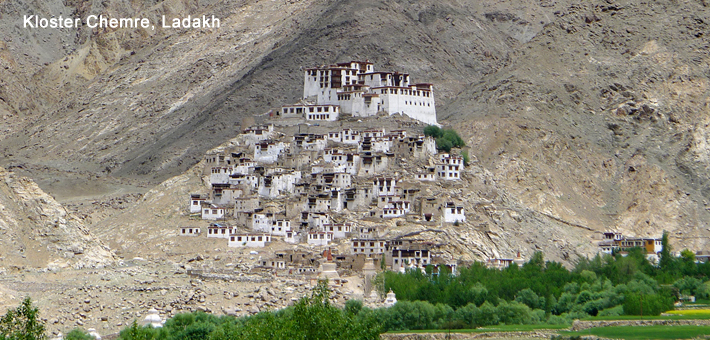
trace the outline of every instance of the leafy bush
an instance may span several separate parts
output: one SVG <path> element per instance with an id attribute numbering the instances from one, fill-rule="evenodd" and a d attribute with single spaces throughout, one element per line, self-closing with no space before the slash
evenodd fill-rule
<path id="1" fill-rule="evenodd" d="M 676 280 L 673 284 L 674 287 L 677 288 L 680 293 L 686 295 L 695 295 L 698 290 L 703 284 L 702 280 L 692 277 L 683 277 L 683 278 Z"/>
<path id="2" fill-rule="evenodd" d="M 434 138 L 438 138 L 443 137 L 444 133 L 442 129 L 437 126 L 433 125 L 428 125 L 430 126 L 425 127 L 423 133 L 424 131 L 425 136 L 430 136 Z"/>
<path id="3" fill-rule="evenodd" d="M 617 306 L 601 310 L 597 315 L 598 316 L 619 316 L 624 314 L 623 305 L 619 305 Z"/>
<path id="4" fill-rule="evenodd" d="M 526 305 L 532 309 L 539 309 L 545 307 L 545 299 L 538 296 L 535 292 L 528 288 L 527 288 L 520 291 L 516 296 L 515 301 L 522 303 Z"/>
<path id="5" fill-rule="evenodd" d="M 448 152 L 455 147 L 459 148 L 465 146 L 465 143 L 455 130 L 449 129 L 442 129 L 437 126 L 431 125 L 424 128 L 424 133 L 426 136 L 430 136 L 436 139 L 436 145 L 437 149 Z"/>
<path id="6" fill-rule="evenodd" d="M 632 293 L 626 294 L 623 309 L 625 315 L 640 315 L 655 316 L 659 315 L 663 312 L 673 309 L 673 305 L 674 299 L 670 296 L 662 292 L 657 294 L 646 294 Z"/>
<path id="7" fill-rule="evenodd" d="M 94 340 L 94 337 L 84 330 L 79 328 L 75 328 L 65 335 L 64 338 L 66 340 Z"/>

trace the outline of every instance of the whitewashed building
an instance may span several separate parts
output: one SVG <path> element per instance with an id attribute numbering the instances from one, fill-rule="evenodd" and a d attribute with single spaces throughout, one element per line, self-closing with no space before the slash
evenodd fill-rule
<path id="1" fill-rule="evenodd" d="M 285 193 L 293 192 L 296 183 L 301 180 L 301 171 L 293 171 L 289 173 L 274 174 L 265 176 L 259 178 L 258 194 L 263 197 L 270 198 L 275 198 Z"/>
<path id="2" fill-rule="evenodd" d="M 233 167 L 229 166 L 230 167 L 217 166 L 219 167 L 211 167 L 210 182 L 212 184 L 227 184 L 229 181 L 229 175 L 233 172 Z"/>
<path id="3" fill-rule="evenodd" d="M 267 232 L 271 232 L 272 220 L 267 214 L 257 213 L 252 214 L 252 230 L 256 231 Z"/>
<path id="4" fill-rule="evenodd" d="M 411 203 L 408 201 L 392 201 L 387 204 L 382 210 L 380 218 L 391 218 L 400 217 L 410 212 L 411 208 Z"/>
<path id="5" fill-rule="evenodd" d="M 253 145 L 261 141 L 270 139 L 275 136 L 274 127 L 271 123 L 267 125 L 263 125 L 253 126 L 248 128 L 244 130 L 240 137 L 246 145 Z"/>
<path id="6" fill-rule="evenodd" d="M 333 241 L 333 233 L 327 232 L 318 231 L 314 232 L 309 232 L 308 234 L 308 238 L 307 243 L 312 245 L 321 246 L 326 246 L 331 242 Z"/>
<path id="7" fill-rule="evenodd" d="M 206 195 L 196 194 L 191 194 L 190 197 L 190 213 L 200 213 L 202 208 L 201 208 L 203 203 L 207 201 L 207 197 Z"/>
<path id="8" fill-rule="evenodd" d="M 352 183 L 352 175 L 348 173 L 344 172 L 330 172 L 326 173 L 321 173 L 316 176 L 316 183 L 323 186 L 341 188 L 343 189 L 351 187 Z"/>
<path id="9" fill-rule="evenodd" d="M 225 207 L 212 204 L 203 204 L 202 208 L 202 212 L 201 216 L 203 220 L 213 220 L 222 219 L 225 217 L 227 209 Z"/>
<path id="10" fill-rule="evenodd" d="M 288 232 L 292 232 L 291 225 L 291 221 L 289 220 L 282 219 L 272 220 L 272 224 L 271 231 L 272 235 L 281 236 L 286 236 Z"/>
<path id="11" fill-rule="evenodd" d="M 348 237 L 352 231 L 353 225 L 352 223 L 337 223 L 333 224 L 323 224 L 323 231 L 329 232 L 333 234 L 333 239 L 339 239 Z"/>
<path id="12" fill-rule="evenodd" d="M 264 233 L 245 233 L 241 234 L 236 234 L 230 235 L 228 242 L 228 247 L 243 247 L 262 248 L 271 242 L 271 235 Z"/>
<path id="13" fill-rule="evenodd" d="M 351 253 L 356 255 L 359 254 L 364 254 L 369 257 L 383 254 L 386 250 L 387 241 L 383 239 L 352 239 L 351 242 Z"/>
<path id="14" fill-rule="evenodd" d="M 202 230 L 198 227 L 180 227 L 182 228 L 178 228 L 179 235 L 182 236 L 199 236 Z"/>
<path id="15" fill-rule="evenodd" d="M 463 159 L 461 156 L 446 154 L 440 154 L 440 162 L 437 166 L 437 174 L 440 179 L 449 180 L 461 180 L 461 172 L 464 167 Z"/>
<path id="16" fill-rule="evenodd" d="M 232 227 L 216 223 L 212 223 L 208 228 L 207 238 L 222 238 L 227 239 L 232 234 L 237 232 L 237 226 Z"/>
<path id="17" fill-rule="evenodd" d="M 302 117 L 310 121 L 336 121 L 339 116 L 340 108 L 338 105 L 324 105 L 302 104 L 295 104 L 291 105 L 285 105 L 281 107 L 281 115 L 283 118 L 294 117 Z"/>
<path id="18" fill-rule="evenodd" d="M 457 205 L 453 202 L 447 202 L 445 206 L 442 207 L 444 219 L 445 222 L 450 223 L 461 222 L 465 222 L 466 220 L 464 207 L 460 205 Z"/>
<path id="19" fill-rule="evenodd" d="M 323 151 L 327 144 L 327 140 L 325 135 L 300 133 L 295 135 L 294 135 L 292 144 L 294 152 L 309 151 Z"/>
<path id="20" fill-rule="evenodd" d="M 409 74 L 394 72 L 375 72 L 373 64 L 367 61 L 353 61 L 345 63 L 340 63 L 330 66 L 306 69 L 304 75 L 304 99 L 311 100 L 320 105 L 339 105 L 342 113 L 350 114 L 355 117 L 363 117 L 372 116 L 382 111 L 392 114 L 400 113 L 429 124 L 437 124 L 435 104 L 432 85 L 427 83 L 411 84 Z"/>
<path id="21" fill-rule="evenodd" d="M 267 164 L 271 164 L 276 162 L 281 154 L 287 147 L 286 143 L 280 142 L 276 142 L 268 140 L 258 142 L 254 146 L 254 161 Z"/>
<path id="22" fill-rule="evenodd" d="M 392 177 L 378 177 L 373 180 L 373 191 L 376 196 L 392 196 L 396 195 L 396 189 L 397 179 Z"/>

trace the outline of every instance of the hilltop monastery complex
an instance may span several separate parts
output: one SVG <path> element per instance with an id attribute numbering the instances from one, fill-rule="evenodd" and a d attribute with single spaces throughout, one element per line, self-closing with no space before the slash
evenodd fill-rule
<path id="1" fill-rule="evenodd" d="M 455 193 L 453 183 L 459 183 L 466 178 L 466 164 L 458 152 L 438 153 L 434 139 L 420 133 L 427 124 L 437 124 L 432 84 L 411 84 L 409 75 L 395 72 L 374 72 L 372 63 L 354 61 L 332 66 L 306 69 L 304 81 L 304 99 L 298 104 L 286 105 L 272 111 L 265 123 L 245 128 L 229 145 L 213 150 L 206 155 L 203 174 L 209 183 L 203 192 L 189 195 L 189 212 L 194 218 L 209 221 L 208 228 L 181 226 L 178 235 L 224 239 L 225 246 L 236 248 L 264 248 L 273 244 L 291 245 L 288 251 L 277 251 L 261 257 L 259 270 L 287 275 L 319 275 L 326 269 L 330 278 L 337 278 L 337 272 L 360 272 L 366 267 L 374 270 L 374 262 L 396 271 L 430 266 L 437 272 L 442 268 L 456 272 L 457 262 L 446 250 L 447 243 L 428 236 L 468 224 L 465 203 Z M 513 263 L 523 264 L 519 252 L 517 258 L 489 258 L 486 263 L 493 268 L 504 268 Z"/>
<path id="2" fill-rule="evenodd" d="M 435 103 L 432 84 L 426 83 L 411 84 L 409 74 L 396 72 L 388 72 L 374 71 L 373 63 L 366 61 L 353 61 L 346 63 L 339 63 L 335 65 L 305 69 L 303 100 L 299 104 L 285 105 L 275 114 L 282 118 L 302 117 L 310 121 L 336 121 L 342 113 L 355 117 L 367 117 L 374 116 L 379 113 L 396 114 L 403 114 L 427 124 L 437 125 Z"/>

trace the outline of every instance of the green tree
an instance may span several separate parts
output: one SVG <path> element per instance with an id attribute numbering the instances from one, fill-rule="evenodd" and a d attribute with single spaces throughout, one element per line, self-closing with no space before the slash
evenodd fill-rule
<path id="1" fill-rule="evenodd" d="M 147 340 L 154 339 L 156 332 L 152 328 L 148 327 L 140 327 L 135 319 L 130 327 L 122 330 L 119 334 L 119 339 L 124 340 Z M 172 320 L 171 318 L 166 324 Z M 180 316 L 179 313 L 176 317 Z M 185 313 L 181 315 L 186 315 Z"/>
<path id="2" fill-rule="evenodd" d="M 64 336 L 64 340 L 94 340 L 94 337 L 92 336 L 86 331 L 82 329 L 79 328 L 75 328 L 72 330 Z"/>
<path id="3" fill-rule="evenodd" d="M 527 288 L 520 291 L 516 296 L 515 301 L 522 303 L 526 305 L 532 309 L 541 309 L 545 308 L 545 297 L 539 297 L 535 292 L 528 288 Z"/>
<path id="4" fill-rule="evenodd" d="M 40 321 L 38 308 L 34 307 L 30 297 L 26 297 L 17 308 L 9 310 L 0 320 L 0 339 L 9 340 L 39 340 L 46 339 L 44 324 Z"/>
<path id="5" fill-rule="evenodd" d="M 452 143 L 453 147 L 461 147 L 465 146 L 465 144 L 463 140 L 454 129 L 447 129 L 442 132 L 444 132 L 442 137 L 441 138 L 448 140 Z"/>
<path id="6" fill-rule="evenodd" d="M 669 243 L 669 238 L 668 240 L 669 235 L 667 231 L 664 231 L 662 237 L 662 249 L 660 253 L 660 257 L 659 264 L 661 271 L 668 273 L 674 271 L 674 259 L 671 254 L 672 249 Z"/>
<path id="7" fill-rule="evenodd" d="M 444 131 L 440 128 L 434 125 L 430 125 L 424 128 L 424 132 L 425 136 L 430 136 L 434 138 L 438 138 L 443 136 L 444 135 Z"/>
<path id="8" fill-rule="evenodd" d="M 444 138 L 437 138 L 436 141 L 436 146 L 438 150 L 442 150 L 448 152 L 450 152 L 451 148 L 455 145 L 449 140 Z"/>

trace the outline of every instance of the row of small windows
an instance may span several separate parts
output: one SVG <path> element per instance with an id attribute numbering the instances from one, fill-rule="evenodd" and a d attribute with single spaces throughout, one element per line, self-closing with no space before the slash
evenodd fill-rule
<path id="1" fill-rule="evenodd" d="M 309 72 L 309 76 L 311 76 L 316 77 L 320 75 L 321 77 L 333 74 L 331 70 L 310 70 Z M 336 72 L 340 71 L 341 75 L 356 75 L 356 70 L 349 69 L 347 70 L 336 70 Z"/>
<path id="2" fill-rule="evenodd" d="M 244 236 L 236 236 L 236 241 L 240 242 L 244 241 L 245 242 L 250 241 L 254 242 L 259 241 L 259 242 L 264 241 L 262 236 L 250 236 L 252 237 Z M 267 236 L 265 241 L 270 243 L 270 238 Z M 235 241 L 235 236 L 231 236 L 231 241 Z"/>
<path id="3" fill-rule="evenodd" d="M 424 103 L 420 102 L 416 103 L 416 102 L 409 101 L 405 101 L 405 105 L 413 105 L 424 106 Z M 426 106 L 431 106 L 430 103 L 426 103 Z"/>
<path id="4" fill-rule="evenodd" d="M 385 89 L 381 89 L 380 92 L 382 94 L 393 94 L 410 95 L 417 96 L 430 97 L 431 93 L 428 91 L 409 90 L 405 89 L 387 88 Z"/>
<path id="5" fill-rule="evenodd" d="M 376 242 L 371 242 L 359 241 L 359 246 L 361 247 L 365 247 L 367 242 L 368 244 L 369 242 L 369 247 L 375 247 Z M 358 241 L 354 241 L 353 244 L 354 248 L 358 246 Z M 379 242 L 379 247 L 383 247 L 384 246 L 384 242 Z"/>
<path id="6" fill-rule="evenodd" d="M 330 119 L 330 114 L 317 114 L 313 115 L 309 114 L 308 117 L 309 120 Z"/>
<path id="7" fill-rule="evenodd" d="M 361 248 L 360 251 L 361 253 L 365 253 L 367 251 L 363 248 Z M 372 249 L 369 249 L 368 252 L 370 253 L 374 253 L 376 252 Z M 357 253 L 358 251 L 358 249 L 356 248 L 352 250 L 354 251 L 352 252 Z"/>
<path id="8" fill-rule="evenodd" d="M 331 112 L 331 107 L 329 106 L 320 106 L 316 107 L 308 107 L 308 112 L 310 113 L 319 112 Z M 289 113 L 294 113 L 298 114 L 303 113 L 303 108 L 301 107 L 295 107 L 297 108 L 290 107 L 292 108 L 283 108 L 283 112 L 284 114 Z M 332 112 L 338 112 L 338 108 L 336 107 L 332 107 Z"/>

